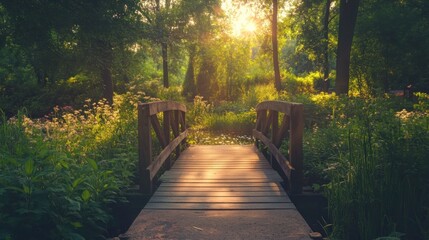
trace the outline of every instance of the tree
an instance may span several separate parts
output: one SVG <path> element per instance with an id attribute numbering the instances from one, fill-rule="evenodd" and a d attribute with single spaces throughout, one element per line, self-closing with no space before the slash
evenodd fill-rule
<path id="1" fill-rule="evenodd" d="M 127 0 L 121 1 L 111 0 L 101 1 L 67 0 L 59 2 L 52 0 L 28 1 L 21 1 L 3 0 L 2 4 L 10 19 L 10 24 L 13 31 L 11 38 L 14 43 L 22 47 L 31 60 L 39 83 L 42 87 L 48 84 L 53 85 L 63 80 L 84 72 L 99 80 L 99 88 L 103 90 L 102 96 L 112 103 L 114 87 L 113 79 L 114 69 L 113 63 L 116 57 L 115 52 L 127 52 L 128 45 L 136 40 L 137 24 L 139 17 L 136 13 L 138 0 Z"/>
<path id="2" fill-rule="evenodd" d="M 338 36 L 337 56 L 336 65 L 336 73 L 335 92 L 338 94 L 348 94 L 349 89 L 350 67 L 350 59 L 352 43 L 359 5 L 359 0 L 340 0 L 340 14 Z"/>
<path id="3" fill-rule="evenodd" d="M 185 96 L 188 101 L 192 101 L 196 95 L 197 93 L 196 85 L 195 80 L 195 66 L 196 50 L 194 45 L 190 47 L 189 52 L 189 57 L 187 69 L 183 85 L 183 88 L 182 95 Z"/>
<path id="4" fill-rule="evenodd" d="M 323 47 L 323 88 L 322 86 L 323 91 L 327 92 L 328 91 L 330 86 L 329 75 L 330 70 L 329 63 L 329 28 L 331 0 L 326 0 L 323 19 L 323 41 L 322 39 Z"/>
<path id="5" fill-rule="evenodd" d="M 141 2 L 141 8 L 140 13 L 144 16 L 145 20 L 144 20 L 149 30 L 144 37 L 160 45 L 161 50 L 163 74 L 163 84 L 167 89 L 169 86 L 169 63 L 168 54 L 170 46 L 174 44 L 182 44 L 183 39 L 187 37 L 187 33 L 186 30 L 191 20 L 195 15 L 204 13 L 215 4 L 217 3 L 217 0 L 211 0 L 207 1 L 199 0 L 180 0 L 176 1 L 168 0 L 151 0 Z"/>
<path id="6" fill-rule="evenodd" d="M 274 84 L 277 91 L 281 91 L 281 81 L 279 65 L 278 48 L 277 30 L 278 10 L 278 0 L 273 0 L 272 3 L 272 40 L 273 56 L 273 60 L 274 76 L 275 80 Z"/>

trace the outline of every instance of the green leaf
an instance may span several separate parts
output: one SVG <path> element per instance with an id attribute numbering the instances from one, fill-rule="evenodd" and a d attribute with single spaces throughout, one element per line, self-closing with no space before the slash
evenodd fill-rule
<path id="1" fill-rule="evenodd" d="M 81 222 L 71 222 L 71 225 L 76 228 L 81 228 L 83 226 Z"/>
<path id="2" fill-rule="evenodd" d="M 95 171 L 98 170 L 98 167 L 96 162 L 92 159 L 88 159 L 88 162 Z"/>
<path id="3" fill-rule="evenodd" d="M 24 168 L 26 176 L 31 176 L 34 170 L 34 161 L 32 160 L 27 160 L 24 165 Z"/>
<path id="4" fill-rule="evenodd" d="M 83 177 L 79 178 L 73 181 L 72 186 L 74 188 L 76 188 L 82 181 L 83 183 L 83 178 L 81 178 Z"/>
<path id="5" fill-rule="evenodd" d="M 82 193 L 81 197 L 84 202 L 86 202 L 90 199 L 91 195 L 91 194 L 88 190 L 84 190 Z"/>
<path id="6" fill-rule="evenodd" d="M 25 185 L 23 187 L 23 192 L 26 194 L 31 194 L 31 190 L 29 186 Z"/>

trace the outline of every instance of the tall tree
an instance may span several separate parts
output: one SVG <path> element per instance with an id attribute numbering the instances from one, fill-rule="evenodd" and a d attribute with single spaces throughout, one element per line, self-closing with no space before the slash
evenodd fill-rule
<path id="1" fill-rule="evenodd" d="M 150 0 L 146 1 L 142 1 L 140 13 L 144 16 L 145 20 L 149 29 L 148 34 L 143 36 L 160 45 L 162 58 L 163 82 L 164 87 L 169 88 L 169 48 L 174 44 L 182 44 L 183 39 L 187 37 L 186 30 L 194 16 L 200 13 L 204 13 L 210 7 L 217 3 L 217 0 L 211 0 L 207 1 L 201 0 L 179 0 L 175 1 L 169 0 Z"/>
<path id="2" fill-rule="evenodd" d="M 328 91 L 330 86 L 329 75 L 330 70 L 329 63 L 329 27 L 331 0 L 326 0 L 323 19 L 323 41 L 322 39 L 323 46 L 323 85 L 322 89 L 327 92 Z"/>
<path id="3" fill-rule="evenodd" d="M 278 22 L 278 0 L 273 0 L 272 3 L 272 30 L 271 28 L 272 34 L 272 44 L 273 52 L 272 57 L 273 55 L 273 60 L 274 76 L 275 80 L 274 84 L 277 91 L 281 91 L 281 81 L 279 65 L 278 43 L 277 32 L 278 34 L 277 20 Z"/>
<path id="4" fill-rule="evenodd" d="M 340 0 L 340 14 L 338 36 L 337 56 L 336 65 L 336 73 L 335 92 L 338 94 L 348 94 L 349 89 L 350 67 L 350 59 L 352 43 L 357 17 L 359 5 L 359 0 Z"/>

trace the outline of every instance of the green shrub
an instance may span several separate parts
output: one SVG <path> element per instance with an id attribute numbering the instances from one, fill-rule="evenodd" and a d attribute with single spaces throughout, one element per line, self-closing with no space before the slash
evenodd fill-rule
<path id="1" fill-rule="evenodd" d="M 110 204 L 123 200 L 121 194 L 132 182 L 136 170 L 137 156 L 137 138 L 136 103 L 143 98 L 133 94 L 115 95 L 115 104 L 111 106 L 101 101 L 93 104 L 89 99 L 82 110 L 74 110 L 69 107 L 57 108 L 49 119 L 32 120 L 21 114 L 7 121 L 4 116 L 0 123 L 0 238 L 24 239 L 105 239 L 106 229 L 111 218 L 109 211 Z"/>

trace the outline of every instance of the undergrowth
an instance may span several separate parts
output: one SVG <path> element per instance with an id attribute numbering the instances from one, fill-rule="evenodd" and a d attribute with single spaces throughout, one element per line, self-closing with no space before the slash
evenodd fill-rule
<path id="1" fill-rule="evenodd" d="M 33 120 L 25 116 L 24 111 L 8 121 L 3 114 L 0 127 L 0 239 L 104 239 L 107 234 L 107 228 L 112 219 L 109 209 L 114 203 L 125 200 L 121 193 L 132 184 L 136 169 L 137 157 L 137 135 L 136 104 L 138 100 L 144 100 L 142 96 L 129 93 L 115 96 L 115 102 L 112 106 L 102 101 L 94 102 L 87 100 L 85 106 L 80 110 L 75 110 L 70 107 L 55 108 L 52 114 L 42 119 Z"/>

